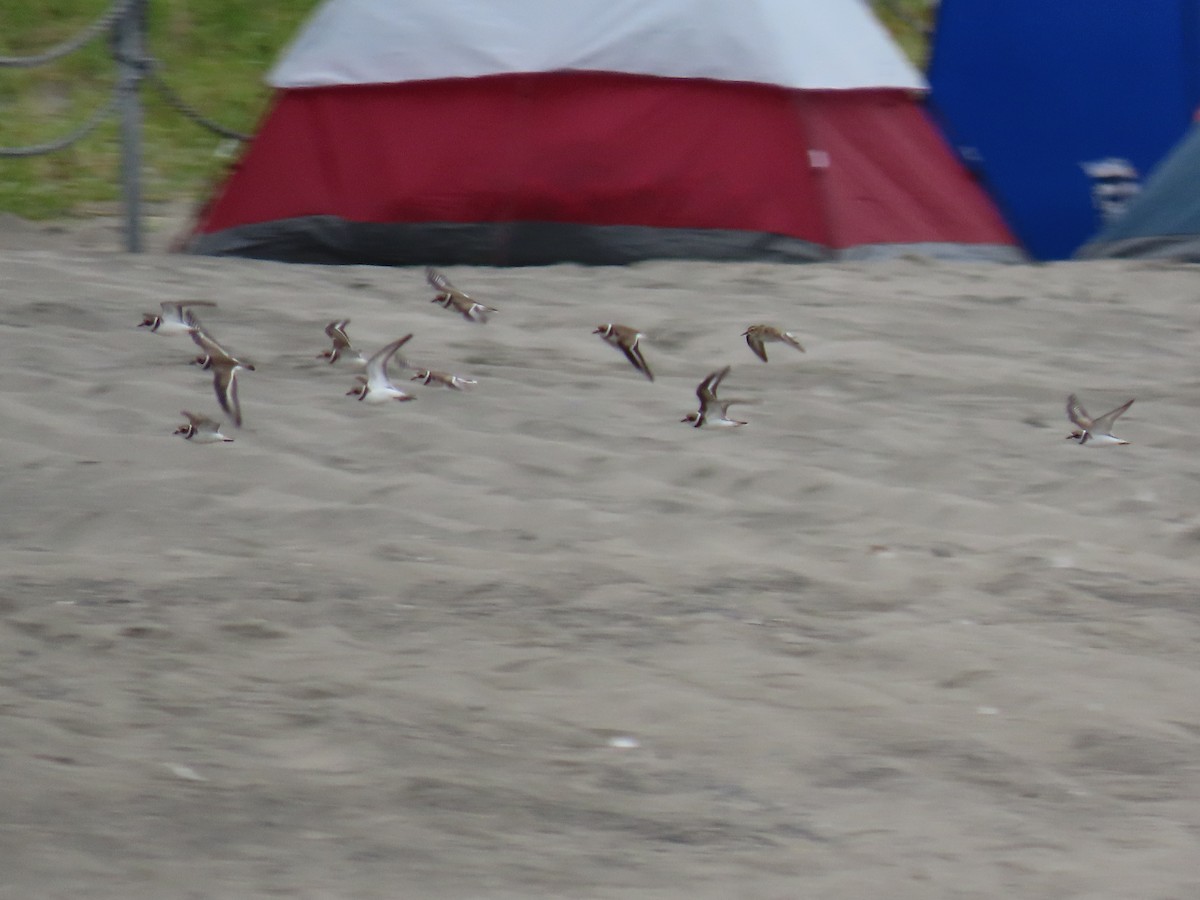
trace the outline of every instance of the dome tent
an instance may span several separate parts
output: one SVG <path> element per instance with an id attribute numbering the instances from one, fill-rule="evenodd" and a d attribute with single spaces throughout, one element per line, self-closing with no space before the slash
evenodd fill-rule
<path id="1" fill-rule="evenodd" d="M 277 94 L 254 139 L 205 209 L 187 245 L 192 252 L 315 262 L 525 265 L 570 261 L 601 264 L 656 258 L 807 260 L 916 252 L 971 258 L 1018 259 L 1019 253 L 999 216 L 941 139 L 918 103 L 924 83 L 860 0 L 580 0 L 550 5 L 536 0 L 326 0 L 269 76 Z"/>
<path id="2" fill-rule="evenodd" d="M 1128 204 L 1123 212 L 1076 252 L 1076 257 L 1082 259 L 1115 258 L 1158 258 L 1200 263 L 1200 192 L 1196 189 L 1200 180 L 1200 122 L 1194 124 L 1188 134 L 1152 173 L 1141 193 Z"/>

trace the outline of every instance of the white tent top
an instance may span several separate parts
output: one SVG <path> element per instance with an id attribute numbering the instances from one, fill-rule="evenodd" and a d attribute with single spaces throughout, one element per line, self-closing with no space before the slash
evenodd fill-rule
<path id="1" fill-rule="evenodd" d="M 267 78 L 274 88 L 295 88 L 569 70 L 597 71 L 763 83 L 799 89 L 842 89 L 885 87 L 924 90 L 927 86 L 862 0 L 325 0 Z"/>

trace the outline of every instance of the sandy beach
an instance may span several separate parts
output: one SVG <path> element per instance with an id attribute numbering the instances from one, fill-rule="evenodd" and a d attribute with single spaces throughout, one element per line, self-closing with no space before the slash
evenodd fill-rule
<path id="1" fill-rule="evenodd" d="M 1200 895 L 1200 270 L 1186 265 L 1102 262 L 1009 266 L 928 261 L 808 265 L 649 263 L 625 268 L 445 269 L 451 280 L 500 312 L 479 326 L 434 305 L 420 269 L 313 266 L 114 251 L 111 241 L 7 223 L 0 230 L 0 565 L 0 895 L 27 898 L 534 898 L 922 900 L 1186 900 Z M 407 360 L 479 381 L 467 392 L 413 384 L 414 402 L 371 405 L 348 397 L 356 367 L 319 360 L 327 321 L 347 317 L 351 339 L 367 353 L 410 331 Z M 213 337 L 257 369 L 239 378 L 244 427 L 232 429 L 188 340 L 136 327 L 164 299 L 217 301 L 198 313 Z M 1073 390 L 1093 414 L 1137 398 L 1115 429 L 1131 446 L 1094 450 L 1066 440 L 1065 396 Z M 725 365 L 741 429 L 693 429 L 682 423 L 703 375 Z M 640 328 L 652 383 L 591 331 L 609 321 Z M 196 445 L 172 434 L 186 410 L 222 418 L 233 444 Z M 755 321 L 795 331 L 807 353 L 772 343 L 764 365 L 740 336 Z"/>

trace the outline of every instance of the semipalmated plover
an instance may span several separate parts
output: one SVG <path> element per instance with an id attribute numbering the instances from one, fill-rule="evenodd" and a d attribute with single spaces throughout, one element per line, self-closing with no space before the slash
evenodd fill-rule
<path id="1" fill-rule="evenodd" d="M 359 384 L 347 392 L 347 396 L 356 396 L 360 401 L 365 400 L 372 403 L 383 402 L 392 399 L 399 401 L 413 400 L 413 396 L 395 387 L 390 380 L 387 371 L 388 363 L 399 348 L 413 337 L 411 333 L 390 343 L 371 356 L 366 363 L 367 371 L 366 376 L 357 376 Z M 407 364 L 402 361 L 402 365 L 407 368 Z"/>
<path id="2" fill-rule="evenodd" d="M 220 422 L 209 417 L 196 415 L 185 410 L 180 413 L 189 420 L 187 424 L 179 426 L 174 433 L 197 443 L 233 442 L 233 439 L 225 436 L 220 432 Z"/>
<path id="3" fill-rule="evenodd" d="M 496 309 L 477 302 L 466 293 L 453 286 L 446 276 L 430 265 L 426 270 L 426 281 L 439 292 L 430 302 L 441 304 L 446 309 L 453 309 L 459 313 L 468 321 L 486 323 L 489 314 L 497 311 Z"/>
<path id="4" fill-rule="evenodd" d="M 436 370 L 417 371 L 409 380 L 414 381 L 420 381 L 427 386 L 436 383 L 455 390 L 462 390 L 466 387 L 478 384 L 476 380 L 468 379 L 449 373 Z"/>
<path id="5" fill-rule="evenodd" d="M 225 357 L 247 369 L 254 370 L 253 365 L 239 361 L 227 350 L 209 333 L 205 330 L 197 318 L 189 312 L 188 319 L 192 326 L 190 333 L 193 340 L 204 352 L 192 359 L 190 363 L 206 370 L 211 369 L 211 356 Z"/>
<path id="6" fill-rule="evenodd" d="M 1133 399 L 1103 415 L 1094 419 L 1090 418 L 1074 394 L 1069 394 L 1066 407 L 1068 418 L 1078 428 L 1065 438 L 1074 440 L 1083 445 L 1090 444 L 1095 447 L 1127 445 L 1131 442 L 1115 437 L 1112 433 L 1113 422 L 1133 404 Z"/>
<path id="7" fill-rule="evenodd" d="M 743 334 L 750 349 L 764 362 L 768 362 L 765 343 L 775 341 L 786 343 L 804 353 L 804 348 L 793 334 L 770 325 L 762 324 L 753 324 Z"/>
<path id="8" fill-rule="evenodd" d="M 231 418 L 236 427 L 241 427 L 242 419 L 237 387 L 237 374 L 239 370 L 255 371 L 255 365 L 236 359 L 223 348 L 197 324 L 191 333 L 192 339 L 205 352 L 191 361 L 203 369 L 212 371 L 214 390 L 220 406 Z"/>
<path id="9" fill-rule="evenodd" d="M 652 382 L 654 377 L 639 348 L 639 342 L 645 336 L 633 328 L 623 325 L 611 323 L 607 323 L 596 328 L 593 333 L 598 334 L 609 344 L 620 349 L 635 368 L 643 373 Z"/>
<path id="10" fill-rule="evenodd" d="M 735 403 L 745 403 L 750 401 L 734 399 L 725 400 L 718 398 L 716 392 L 721 382 L 732 368 L 727 366 L 711 373 L 698 385 L 696 393 L 699 400 L 699 408 L 697 412 L 687 414 L 681 421 L 689 423 L 698 428 L 706 425 L 722 427 L 738 426 L 748 424 L 744 421 L 731 419 L 728 416 L 728 407 Z M 720 410 L 720 416 L 715 419 L 712 415 L 713 406 Z"/>
<path id="11" fill-rule="evenodd" d="M 158 314 L 144 313 L 142 322 L 138 327 L 146 327 L 152 332 L 168 335 L 191 333 L 195 327 L 194 321 L 186 311 L 189 306 L 197 306 L 215 307 L 216 303 L 212 301 L 196 300 L 198 301 L 164 301 L 160 304 L 162 311 Z"/>
<path id="12" fill-rule="evenodd" d="M 336 362 L 343 353 L 353 358 L 359 363 L 365 365 L 366 361 L 361 352 L 352 347 L 345 329 L 350 322 L 349 318 L 331 322 L 325 327 L 325 332 L 332 342 L 332 347 L 321 352 L 317 358 L 324 358 L 331 364 Z"/>

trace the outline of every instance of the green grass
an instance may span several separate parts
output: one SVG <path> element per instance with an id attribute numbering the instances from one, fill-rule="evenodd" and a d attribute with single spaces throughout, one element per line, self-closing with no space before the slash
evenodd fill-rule
<path id="1" fill-rule="evenodd" d="M 318 0 L 149 0 L 149 53 L 162 63 L 161 75 L 190 104 L 224 126 L 244 133 L 253 132 L 271 94 L 262 78 Z M 0 147 L 47 143 L 70 131 L 109 97 L 117 71 L 103 36 L 80 51 L 47 66 L 30 69 L 0 68 Z M 31 158 L 0 158 L 0 210 L 36 219 L 78 214 L 119 198 L 119 131 L 115 117 L 68 150 Z M 224 169 L 235 146 L 191 122 L 166 105 L 150 86 L 144 86 L 143 192 L 149 202 L 201 196 Z M 37 54 L 77 33 L 106 10 L 111 0 L 4 0 L 0 5 L 0 56 Z"/>
<path id="2" fill-rule="evenodd" d="M 149 0 L 149 53 L 162 63 L 161 75 L 186 101 L 213 120 L 238 132 L 253 133 L 270 97 L 263 76 L 319 0 Z M 30 69 L 0 68 L 0 147 L 47 143 L 70 131 L 109 97 L 117 71 L 103 36 L 73 55 L 47 66 Z M 84 214 L 120 198 L 118 128 L 114 117 L 69 150 L 23 159 L 0 158 L 0 210 L 35 219 Z M 237 145 L 192 123 L 167 106 L 149 86 L 144 86 L 143 197 L 150 202 L 202 197 L 224 170 Z M 107 9 L 112 0 L 0 0 L 0 56 L 34 55 L 73 36 Z M 882 20 L 918 65 L 925 55 L 924 39 L 911 23 L 923 19 L 933 0 L 873 0 Z"/>
<path id="3" fill-rule="evenodd" d="M 932 28 L 938 0 L 871 0 L 871 4 L 877 16 L 917 67 L 923 71 L 927 62 L 928 50 L 925 31 Z"/>

